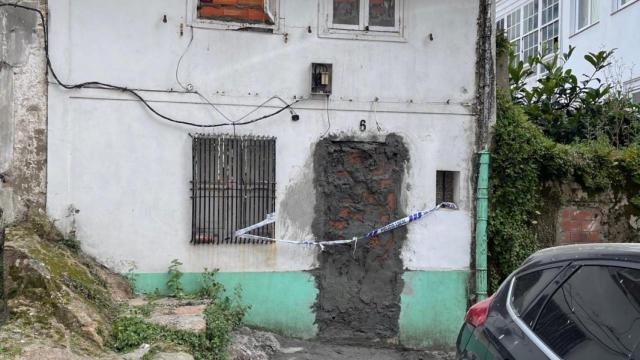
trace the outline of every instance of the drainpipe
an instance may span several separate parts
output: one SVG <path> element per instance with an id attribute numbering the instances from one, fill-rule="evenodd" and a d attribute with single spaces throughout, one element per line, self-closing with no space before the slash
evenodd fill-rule
<path id="1" fill-rule="evenodd" d="M 488 190 L 490 153 L 486 150 L 479 152 L 479 164 L 476 201 L 476 226 L 475 241 L 476 257 L 475 261 L 476 273 L 476 301 L 484 300 L 487 296 L 487 233 L 488 211 Z"/>

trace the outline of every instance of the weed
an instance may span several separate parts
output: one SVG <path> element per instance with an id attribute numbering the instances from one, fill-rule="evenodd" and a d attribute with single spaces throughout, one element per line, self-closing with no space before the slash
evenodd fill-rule
<path id="1" fill-rule="evenodd" d="M 177 259 L 173 259 L 168 269 L 168 278 L 166 284 L 168 290 L 170 295 L 177 298 L 180 298 L 184 297 L 184 290 L 181 283 L 181 279 L 183 276 L 183 274 L 179 267 L 184 264 Z"/>

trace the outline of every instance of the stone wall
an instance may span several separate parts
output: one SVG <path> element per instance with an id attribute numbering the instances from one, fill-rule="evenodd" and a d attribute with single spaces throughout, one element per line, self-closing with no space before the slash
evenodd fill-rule
<path id="1" fill-rule="evenodd" d="M 0 323 L 6 316 L 5 292 L 3 282 L 3 235 L 5 225 L 16 220 L 28 207 L 44 211 L 46 194 L 46 141 L 47 107 L 47 77 L 46 58 L 44 48 L 44 30 L 39 16 L 36 12 L 14 7 L 5 6 L 0 9 Z M 12 2 L 46 11 L 46 0 Z"/>
<path id="2" fill-rule="evenodd" d="M 1 7 L 0 12 L 0 192 L 0 225 L 13 221 L 27 208 L 35 207 L 44 210 L 46 194 L 46 153 L 47 99 L 47 78 L 46 59 L 44 49 L 44 33 L 40 17 L 36 12 L 13 7 Z M 46 11 L 46 0 L 34 1 L 17 1 L 18 4 Z"/>
<path id="3" fill-rule="evenodd" d="M 640 242 L 640 219 L 636 216 L 637 212 L 629 202 L 626 194 L 620 193 L 606 192 L 598 194 L 588 194 L 576 183 L 569 184 L 548 184 L 544 190 L 546 205 L 545 213 L 541 215 L 541 219 L 537 229 L 539 241 L 542 246 L 566 245 L 571 244 L 617 242 Z"/>

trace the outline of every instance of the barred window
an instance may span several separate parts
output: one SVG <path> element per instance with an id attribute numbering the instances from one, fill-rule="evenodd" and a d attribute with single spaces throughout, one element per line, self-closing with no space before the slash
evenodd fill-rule
<path id="1" fill-rule="evenodd" d="M 276 164 L 275 159 L 276 143 L 275 138 L 248 136 L 210 135 L 197 134 L 193 136 L 192 153 L 192 229 L 191 244 L 214 244 L 257 243 L 254 241 L 234 238 L 235 231 L 261 221 L 270 213 L 275 212 L 275 174 Z M 274 237 L 274 223 L 253 231 L 256 236 Z"/>

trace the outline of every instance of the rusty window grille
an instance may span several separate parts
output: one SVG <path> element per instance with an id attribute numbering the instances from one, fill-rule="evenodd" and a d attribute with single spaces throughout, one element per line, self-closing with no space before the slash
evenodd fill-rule
<path id="1" fill-rule="evenodd" d="M 234 238 L 234 231 L 262 221 L 266 215 L 275 211 L 275 167 L 275 138 L 250 136 L 210 135 L 197 134 L 193 136 L 192 151 L 192 244 L 232 244 L 263 243 L 259 241 Z M 268 237 L 274 237 L 274 224 L 254 230 L 252 234 Z"/>
<path id="2" fill-rule="evenodd" d="M 455 188 L 457 180 L 457 176 L 458 172 L 452 171 L 437 171 L 436 176 L 436 204 L 439 204 L 443 202 L 455 202 L 455 197 L 456 193 Z"/>

